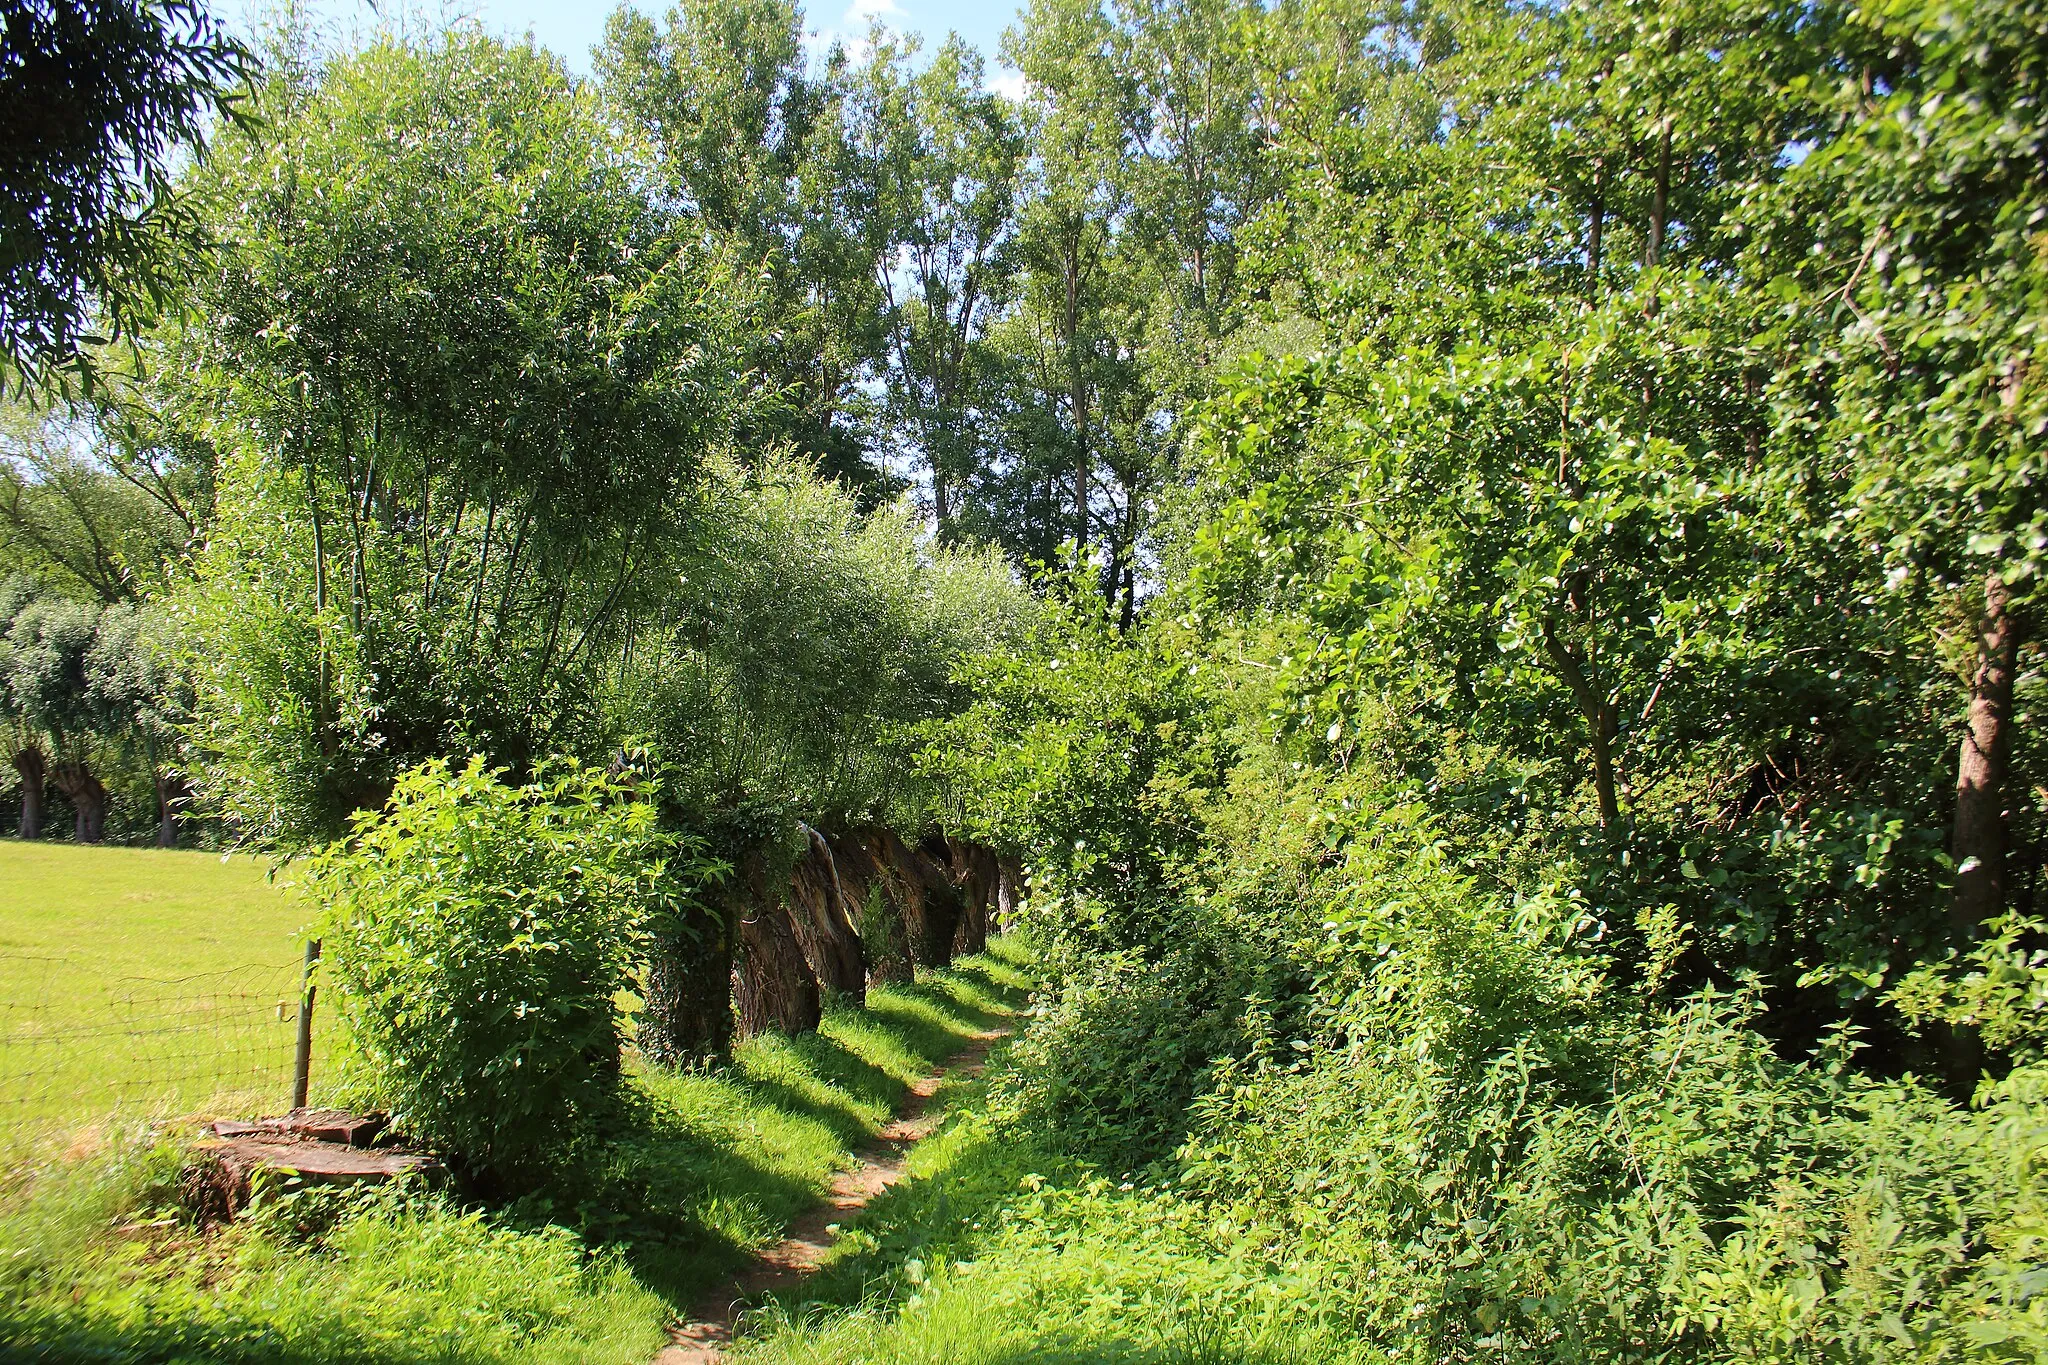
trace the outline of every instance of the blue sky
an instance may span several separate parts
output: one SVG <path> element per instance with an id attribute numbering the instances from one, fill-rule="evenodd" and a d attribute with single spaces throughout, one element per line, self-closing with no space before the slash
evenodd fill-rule
<path id="1" fill-rule="evenodd" d="M 424 13 L 429 23 L 438 15 L 474 17 L 488 28 L 511 36 L 531 31 L 540 43 L 563 56 L 575 72 L 589 71 L 589 49 L 600 40 L 612 3 L 571 0 L 464 0 L 422 7 L 382 0 L 373 7 L 367 0 L 307 0 L 306 7 L 342 36 L 353 30 L 369 31 L 379 26 L 379 14 Z M 813 0 L 805 5 L 807 25 L 821 47 L 835 37 L 854 39 L 866 33 L 870 17 L 880 17 L 893 30 L 923 34 L 933 47 L 950 31 L 957 31 L 989 58 L 991 82 L 999 78 L 995 56 L 1001 32 L 1015 20 L 1015 0 L 829 0 Z M 666 13 L 667 0 L 636 0 L 635 7 L 656 14 Z M 271 7 L 260 0 L 243 0 L 242 12 L 245 18 Z"/>

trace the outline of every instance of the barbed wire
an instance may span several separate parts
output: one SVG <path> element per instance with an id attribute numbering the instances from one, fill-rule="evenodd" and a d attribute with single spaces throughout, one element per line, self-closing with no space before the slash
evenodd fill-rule
<path id="1" fill-rule="evenodd" d="M 274 1113 L 290 1104 L 302 969 L 300 962 L 255 964 L 170 978 L 107 975 L 88 960 L 0 951 L 0 1121 L 15 1137 L 113 1118 L 155 1118 L 191 1113 Z"/>

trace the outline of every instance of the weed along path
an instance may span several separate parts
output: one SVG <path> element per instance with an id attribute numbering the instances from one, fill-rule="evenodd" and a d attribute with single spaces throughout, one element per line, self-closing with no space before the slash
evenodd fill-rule
<path id="1" fill-rule="evenodd" d="M 740 1314 L 769 1296 L 791 1290 L 815 1272 L 837 1236 L 839 1227 L 904 1177 L 908 1149 L 931 1134 L 937 1124 L 924 1113 L 946 1079 L 978 1076 L 993 1045 L 1011 1032 L 1007 1027 L 976 1033 L 959 1055 L 909 1085 L 899 1113 L 854 1154 L 853 1165 L 835 1176 L 823 1201 L 797 1219 L 782 1240 L 759 1253 L 750 1265 L 706 1292 L 695 1305 L 690 1320 L 671 1328 L 671 1343 L 656 1356 L 653 1365 L 713 1365 L 724 1360 Z"/>

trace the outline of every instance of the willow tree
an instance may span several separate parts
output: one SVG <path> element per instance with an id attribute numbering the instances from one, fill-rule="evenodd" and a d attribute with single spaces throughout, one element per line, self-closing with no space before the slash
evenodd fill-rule
<path id="1" fill-rule="evenodd" d="M 205 238 L 173 183 L 174 154 L 200 146 L 218 114 L 236 115 L 239 90 L 254 63 L 227 28 L 197 0 L 107 0 L 91 4 L 10 5 L 0 26 L 0 356 L 28 380 L 94 379 L 93 344 L 133 330 L 180 282 Z"/>
<path id="2" fill-rule="evenodd" d="M 552 56 L 459 29 L 421 42 L 382 41 L 294 86 L 280 78 L 265 94 L 274 122 L 261 139 L 231 140 L 198 185 L 215 237 L 235 245 L 206 282 L 179 348 L 192 355 L 221 462 L 217 519 L 198 567 L 197 733 L 214 754 L 210 793 L 251 832 L 295 845 L 336 835 L 351 811 L 380 802 L 396 772 L 421 758 L 476 751 L 516 770 L 588 738 L 590 666 L 634 617 L 659 540 L 687 513 L 701 451 L 724 436 L 733 410 L 732 283 L 655 209 L 608 123 Z"/>
<path id="3" fill-rule="evenodd" d="M 643 738 L 668 761 L 662 795 L 674 820 L 708 836 L 710 848 L 733 866 L 724 913 L 675 926 L 652 970 L 644 1047 L 662 1058 L 718 1052 L 730 1030 L 724 970 L 737 953 L 742 1026 L 815 1027 L 819 988 L 857 989 L 863 944 L 847 945 L 872 890 L 919 923 L 868 935 L 878 944 L 909 938 L 912 956 L 951 952 L 957 925 L 925 923 L 929 898 L 959 897 L 962 877 L 915 847 L 933 831 L 934 794 L 915 780 L 896 738 L 911 724 L 956 711 L 968 698 L 955 673 L 962 660 L 997 649 L 1032 617 L 1033 603 L 995 552 L 954 550 L 923 543 L 909 509 L 897 504 L 863 516 L 855 498 L 798 457 L 771 456 L 754 469 L 722 461 L 665 575 L 672 586 L 660 612 L 645 619 L 619 652 L 607 712 L 618 733 Z"/>

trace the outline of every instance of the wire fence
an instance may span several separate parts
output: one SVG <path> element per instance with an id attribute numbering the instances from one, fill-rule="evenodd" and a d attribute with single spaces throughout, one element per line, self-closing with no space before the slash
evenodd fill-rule
<path id="1" fill-rule="evenodd" d="M 0 1128 L 16 1139 L 83 1127 L 109 1119 L 156 1118 L 189 1114 L 266 1114 L 279 1112 L 292 1103 L 304 967 L 300 962 L 255 964 L 167 979 L 110 976 L 77 959 L 0 952 Z"/>

